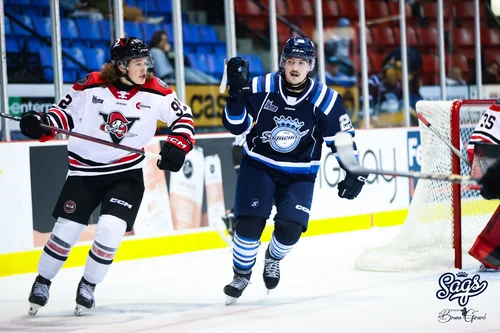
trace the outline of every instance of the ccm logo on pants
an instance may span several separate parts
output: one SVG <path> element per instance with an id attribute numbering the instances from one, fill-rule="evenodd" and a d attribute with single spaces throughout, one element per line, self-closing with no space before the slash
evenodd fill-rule
<path id="1" fill-rule="evenodd" d="M 111 198 L 110 201 L 112 203 L 114 203 L 127 207 L 128 209 L 132 209 L 132 205 L 127 202 L 124 201 L 119 199 L 113 198 Z"/>
<path id="2" fill-rule="evenodd" d="M 304 212 L 308 214 L 310 213 L 309 209 L 300 205 L 296 205 L 295 207 L 296 209 Z"/>

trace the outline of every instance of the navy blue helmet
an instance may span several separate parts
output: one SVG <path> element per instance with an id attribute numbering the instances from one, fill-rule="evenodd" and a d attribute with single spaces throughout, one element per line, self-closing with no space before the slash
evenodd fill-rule
<path id="1" fill-rule="evenodd" d="M 315 60 L 316 56 L 314 44 L 310 38 L 304 37 L 295 37 L 295 36 L 288 39 L 283 48 L 280 60 L 280 67 L 284 67 L 283 66 L 285 59 L 293 57 L 303 59 L 309 61 L 310 66 L 309 71 L 313 71 L 315 64 Z"/>

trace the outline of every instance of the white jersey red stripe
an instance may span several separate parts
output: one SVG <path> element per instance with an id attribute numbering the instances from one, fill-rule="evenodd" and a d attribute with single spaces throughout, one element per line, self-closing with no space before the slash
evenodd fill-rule
<path id="1" fill-rule="evenodd" d="M 469 159 L 472 163 L 474 156 L 474 149 L 475 143 L 482 142 L 492 144 L 500 144 L 500 98 L 492 105 L 489 108 L 483 115 L 470 138 L 467 149 Z"/>
<path id="2" fill-rule="evenodd" d="M 52 126 L 73 131 L 117 144 L 121 144 L 138 149 L 143 149 L 151 140 L 155 134 L 158 119 L 170 125 L 173 132 L 182 133 L 194 144 L 194 124 L 191 109 L 177 98 L 176 93 L 166 84 L 158 78 L 149 79 L 144 85 L 133 87 L 127 90 L 121 90 L 113 85 L 107 86 L 100 76 L 100 72 L 93 72 L 77 82 L 64 98 L 60 102 L 49 109 L 48 114 Z M 68 146 L 69 175 L 78 175 L 89 176 L 107 174 L 142 168 L 144 156 L 70 136 Z"/>

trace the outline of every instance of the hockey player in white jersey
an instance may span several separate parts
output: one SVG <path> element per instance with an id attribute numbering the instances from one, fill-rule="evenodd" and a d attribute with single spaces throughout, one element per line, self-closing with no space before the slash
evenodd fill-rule
<path id="1" fill-rule="evenodd" d="M 100 72 L 93 72 L 80 79 L 58 104 L 51 107 L 46 114 L 32 111 L 23 114 L 20 124 L 21 132 L 29 137 L 43 142 L 52 139 L 56 134 L 39 126 L 44 124 L 77 132 L 115 143 L 141 149 L 148 144 L 155 134 L 158 119 L 170 125 L 171 133 L 166 138 L 160 153 L 162 159 L 156 163 L 160 169 L 176 172 L 182 167 L 186 154 L 194 147 L 194 125 L 191 109 L 177 98 L 175 92 L 165 83 L 147 71 L 154 66 L 148 47 L 138 37 L 119 38 L 111 47 L 111 62 L 104 64 Z M 92 213 L 101 204 L 101 209 L 94 240 L 88 255 L 82 278 L 77 286 L 75 315 L 80 315 L 83 310 L 95 307 L 94 289 L 105 277 L 126 231 L 131 231 L 143 197 L 144 187 L 142 167 L 145 156 L 71 137 L 68 142 L 69 173 L 53 212 L 56 221 L 49 240 L 43 250 L 38 266 L 38 274 L 29 294 L 30 314 L 35 315 L 39 308 L 47 304 L 51 282 L 67 259 L 71 249 L 79 239 Z"/>

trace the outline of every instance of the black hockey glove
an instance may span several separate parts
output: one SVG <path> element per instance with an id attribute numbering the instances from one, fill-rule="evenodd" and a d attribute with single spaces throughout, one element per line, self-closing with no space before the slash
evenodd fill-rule
<path id="1" fill-rule="evenodd" d="M 480 180 L 480 184 L 482 185 L 481 194 L 484 198 L 488 200 L 495 199 L 500 199 L 500 159 L 493 164 L 493 165 L 488 168 L 486 172 Z"/>
<path id="2" fill-rule="evenodd" d="M 31 110 L 22 115 L 19 126 L 22 134 L 32 139 L 38 140 L 44 138 L 51 138 L 55 135 L 52 131 L 42 128 L 40 124 L 50 125 L 50 121 L 47 114 L 43 112 L 38 112 Z"/>
<path id="3" fill-rule="evenodd" d="M 193 147 L 192 143 L 185 135 L 181 134 L 176 134 L 174 133 L 167 136 L 164 144 L 160 152 L 162 159 L 157 161 L 157 165 L 159 169 L 163 170 L 167 170 L 175 172 L 179 171 L 183 165 L 185 160 L 186 155 Z"/>
<path id="4" fill-rule="evenodd" d="M 351 200 L 356 198 L 360 193 L 368 175 L 355 175 L 348 172 L 346 175 L 345 179 L 337 184 L 339 197 L 344 198 Z"/>
<path id="5" fill-rule="evenodd" d="M 227 66 L 227 83 L 229 87 L 229 96 L 239 101 L 245 101 L 250 93 L 250 88 L 248 83 L 250 74 L 249 69 L 249 65 L 248 61 L 240 57 L 233 57 L 228 61 Z"/>

